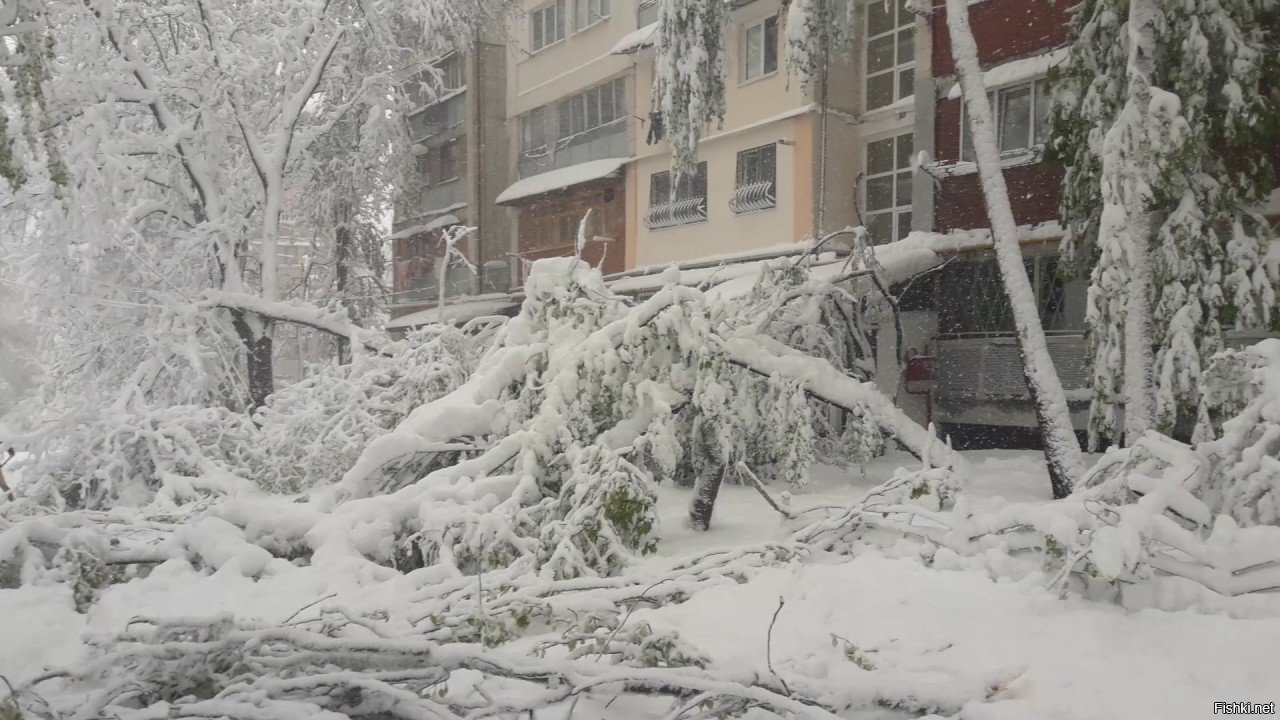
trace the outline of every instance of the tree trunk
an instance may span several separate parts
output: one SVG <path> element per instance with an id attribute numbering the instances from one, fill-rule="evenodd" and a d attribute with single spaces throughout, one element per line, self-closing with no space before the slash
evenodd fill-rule
<path id="1" fill-rule="evenodd" d="M 270 333 L 270 322 L 256 314 L 238 310 L 232 310 L 233 325 L 245 349 L 250 408 L 250 413 L 263 406 L 268 398 L 274 391 L 273 343 Z"/>
<path id="2" fill-rule="evenodd" d="M 338 223 L 335 233 L 335 294 L 342 299 L 343 306 L 347 309 L 348 316 L 353 316 L 351 301 L 347 296 L 347 292 L 349 281 L 349 263 L 352 256 L 350 245 L 351 243 L 350 214 L 345 203 L 338 213 Z M 338 337 L 337 342 L 338 363 L 343 364 L 350 362 L 351 358 L 350 341 L 346 338 Z"/>
<path id="3" fill-rule="evenodd" d="M 1154 425 L 1153 339 L 1151 333 L 1151 301 L 1153 290 L 1151 247 L 1153 220 L 1148 204 L 1146 181 L 1140 168 L 1149 164 L 1141 157 L 1149 146 L 1145 131 L 1151 98 L 1150 79 L 1154 71 L 1156 0 L 1131 0 L 1128 25 L 1129 53 L 1127 68 L 1128 85 L 1126 106 L 1116 123 L 1132 122 L 1132 141 L 1125 146 L 1131 151 L 1124 157 L 1116 158 L 1111 152 L 1104 155 L 1104 176 L 1109 169 L 1120 179 L 1129 241 L 1126 245 L 1130 269 L 1124 328 L 1124 376 L 1125 398 L 1124 433 L 1125 444 L 1130 445 Z M 1105 168 L 1118 160 L 1121 168 Z"/>
<path id="4" fill-rule="evenodd" d="M 969 24 L 968 0 L 947 0 L 947 18 L 954 57 L 968 115 L 970 132 L 1002 279 L 1012 307 L 1024 372 L 1040 429 L 1054 497 L 1060 498 L 1070 494 L 1076 479 L 1083 475 L 1084 463 L 1078 439 L 1072 426 L 1065 392 L 1049 355 L 1034 293 L 1024 267 L 1017 229 L 1003 175 L 990 106 L 978 59 L 976 42 Z"/>
<path id="5" fill-rule="evenodd" d="M 700 474 L 695 483 L 694 492 L 694 497 L 691 503 L 689 513 L 692 526 L 695 530 L 702 531 L 708 530 L 718 493 L 729 466 L 725 465 L 712 475 Z"/>

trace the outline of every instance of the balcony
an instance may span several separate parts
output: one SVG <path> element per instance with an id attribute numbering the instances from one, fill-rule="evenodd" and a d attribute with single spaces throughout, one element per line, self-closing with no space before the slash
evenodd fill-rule
<path id="1" fill-rule="evenodd" d="M 733 213 L 739 215 L 769 209 L 776 206 L 776 195 L 774 181 L 762 181 L 736 187 L 729 203 L 730 208 Z"/>
<path id="2" fill-rule="evenodd" d="M 984 400 L 1021 400 L 1029 398 L 1017 337 L 1011 333 L 980 334 L 943 336 L 937 340 L 938 368 L 937 393 L 944 397 Z M 1078 395 L 1089 385 L 1086 366 L 1086 344 L 1083 335 L 1078 333 L 1048 334 L 1046 339 L 1049 353 L 1064 388 L 1070 395 Z"/>
<path id="3" fill-rule="evenodd" d="M 706 197 L 694 197 L 651 206 L 648 210 L 644 221 L 647 228 L 651 230 L 674 227 L 703 221 L 707 219 Z"/>

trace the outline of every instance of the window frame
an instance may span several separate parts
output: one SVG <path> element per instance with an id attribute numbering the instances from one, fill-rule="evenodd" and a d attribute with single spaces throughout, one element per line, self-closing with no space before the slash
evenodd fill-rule
<path id="1" fill-rule="evenodd" d="M 657 10 L 658 0 L 639 0 L 636 5 L 637 28 L 642 28 L 653 22 L 657 22 Z M 652 20 L 646 17 L 652 12 Z"/>
<path id="2" fill-rule="evenodd" d="M 887 215 L 891 217 L 891 236 L 883 238 L 873 236 L 872 240 L 876 245 L 899 240 L 911 231 L 910 224 L 914 219 L 912 198 L 916 181 L 916 168 L 912 160 L 915 153 L 914 132 L 909 130 L 865 141 L 863 146 L 864 168 L 864 181 L 862 185 L 862 213 L 867 231 L 873 226 L 873 217 Z M 872 173 L 870 159 L 872 145 L 891 140 L 891 165 L 890 170 Z M 873 181 L 886 179 L 890 181 L 891 202 L 888 207 L 875 209 L 870 208 L 870 192 Z M 905 137 L 912 145 L 905 155 L 906 161 L 905 167 L 897 164 L 902 155 L 900 144 Z M 900 177 L 908 173 L 911 190 L 901 197 Z M 904 215 L 911 217 L 903 233 L 902 220 Z"/>
<path id="3" fill-rule="evenodd" d="M 906 98 L 914 96 L 916 31 L 914 14 L 905 8 L 905 3 L 901 0 L 865 0 L 862 4 L 862 29 L 864 37 L 862 55 L 862 98 L 864 112 L 872 112 L 892 106 Z M 890 29 L 873 35 L 871 33 L 871 22 L 870 5 L 887 1 L 892 6 L 894 14 L 894 23 Z M 873 42 L 884 38 L 892 38 L 892 42 L 894 63 L 890 67 L 872 72 L 870 68 Z M 887 103 L 871 107 L 870 102 L 870 87 L 872 79 L 889 75 L 893 81 L 893 99 Z M 898 55 L 899 48 L 898 35 L 909 28 L 912 36 L 910 59 L 908 62 L 902 62 Z M 912 74 L 912 84 L 911 93 L 901 94 L 901 74 L 909 69 Z"/>
<path id="4" fill-rule="evenodd" d="M 433 157 L 433 153 L 428 151 L 415 156 L 415 167 L 422 182 L 424 188 L 428 188 L 432 186 L 435 173 L 432 172 L 435 161 Z"/>
<path id="5" fill-rule="evenodd" d="M 735 215 L 739 215 L 776 208 L 777 176 L 777 143 L 768 144 L 739 151 L 736 157 L 734 190 L 729 203 L 730 209 Z"/>
<path id="6" fill-rule="evenodd" d="M 747 84 L 778 74 L 780 62 L 780 48 L 779 15 L 773 14 L 743 27 L 740 73 L 740 84 Z M 753 74 L 751 59 L 752 33 L 755 29 L 760 31 L 759 38 L 759 71 Z M 769 50 L 768 33 L 772 28 L 773 38 L 772 69 L 769 66 Z"/>
<path id="7" fill-rule="evenodd" d="M 464 62 L 461 53 L 454 52 L 439 61 L 436 70 L 440 73 L 436 91 L 440 95 L 448 94 L 462 89 L 466 87 Z M 450 84 L 451 79 L 455 80 L 455 84 Z M 450 75 L 457 75 L 452 79 Z"/>
<path id="8" fill-rule="evenodd" d="M 670 170 L 661 171 L 650 174 L 649 203 L 645 219 L 646 228 L 650 231 L 681 226 L 707 221 L 709 214 L 708 202 L 709 194 L 708 161 L 700 161 L 695 166 L 695 174 L 682 176 L 680 182 L 672 189 L 672 174 Z M 692 203 L 692 212 L 685 217 L 678 217 L 671 213 L 679 203 Z M 658 187 L 664 188 L 666 192 L 658 193 Z M 655 220 L 655 216 L 664 215 L 661 220 Z M 663 181 L 659 187 L 659 177 Z"/>
<path id="9" fill-rule="evenodd" d="M 566 36 L 566 0 L 554 0 L 530 11 L 529 16 L 531 53 L 537 53 L 564 41 Z M 550 10 L 556 19 L 554 38 L 548 43 L 548 33 L 547 14 Z M 540 27 L 541 33 L 537 32 Z"/>
<path id="10" fill-rule="evenodd" d="M 438 176 L 437 185 L 443 185 L 460 180 L 465 172 L 465 149 L 459 138 L 453 138 L 440 145 L 438 149 L 439 158 L 438 165 Z M 446 164 L 446 151 L 449 151 L 450 163 Z M 454 174 L 445 178 L 450 170 Z"/>
<path id="11" fill-rule="evenodd" d="M 547 150 L 548 143 L 547 112 L 548 106 L 541 106 L 533 109 L 521 116 L 521 153 L 526 156 L 542 153 Z M 536 145 L 531 145 L 531 137 L 534 133 L 534 128 L 538 128 L 542 141 Z"/>
<path id="12" fill-rule="evenodd" d="M 626 107 L 626 76 L 619 76 L 586 89 L 579 93 L 559 101 L 555 104 L 556 114 L 557 144 L 567 145 L 572 138 L 608 126 L 625 119 L 628 115 Z M 609 102 L 612 117 L 605 118 L 605 93 L 612 96 Z M 595 111 L 596 123 L 591 124 L 593 103 Z"/>
<path id="13" fill-rule="evenodd" d="M 1051 91 L 1046 75 L 988 89 L 988 101 L 992 111 L 992 121 L 996 130 L 996 142 L 1002 159 L 1021 157 L 1044 150 L 1048 135 L 1041 133 L 1048 128 L 1048 115 L 1038 113 L 1042 103 L 1047 107 L 1051 100 Z M 1029 144 L 1024 147 L 1004 149 L 1003 122 L 1003 94 L 1029 88 L 1030 105 L 1028 109 L 1028 126 L 1027 133 Z M 967 117 L 967 105 L 961 97 L 959 119 L 959 162 L 975 163 Z"/>
<path id="14" fill-rule="evenodd" d="M 611 18 L 611 0 L 574 0 L 574 12 L 573 21 L 575 34 L 588 30 Z M 586 23 L 580 23 L 580 7 L 586 7 Z M 593 20 L 591 13 L 593 8 L 597 12 Z"/>

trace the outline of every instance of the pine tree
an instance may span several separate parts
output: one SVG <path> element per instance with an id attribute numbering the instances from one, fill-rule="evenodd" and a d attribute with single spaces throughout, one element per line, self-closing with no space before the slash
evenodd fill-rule
<path id="1" fill-rule="evenodd" d="M 1222 347 L 1226 328 L 1264 328 L 1274 323 L 1280 256 L 1273 230 L 1256 209 L 1277 184 L 1266 152 L 1280 139 L 1277 101 L 1265 85 L 1280 72 L 1280 61 L 1272 48 L 1278 8 L 1274 0 L 1192 0 L 1167 4 L 1149 16 L 1152 54 L 1147 70 L 1135 73 L 1130 65 L 1129 3 L 1118 0 L 1086 0 L 1079 9 L 1069 58 L 1054 79 L 1051 157 L 1067 166 L 1061 210 L 1066 232 L 1061 253 L 1070 272 L 1090 275 L 1088 324 L 1094 393 L 1089 424 L 1091 445 L 1120 437 L 1120 409 L 1131 388 L 1124 377 L 1126 334 L 1130 289 L 1143 286 L 1141 257 L 1149 259 L 1150 291 L 1135 306 L 1149 308 L 1149 348 L 1155 362 L 1143 371 L 1152 381 L 1154 427 L 1164 432 L 1189 433 L 1193 440 L 1206 439 L 1211 432 L 1201 379 L 1209 358 Z M 1145 94 L 1132 92 L 1134 78 L 1148 88 Z"/>

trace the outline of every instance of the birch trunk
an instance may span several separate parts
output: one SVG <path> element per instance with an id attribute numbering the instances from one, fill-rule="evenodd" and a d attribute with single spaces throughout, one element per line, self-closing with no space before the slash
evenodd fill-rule
<path id="1" fill-rule="evenodd" d="M 977 47 L 969 22 L 968 0 L 947 0 L 947 20 L 957 72 L 967 110 L 970 132 L 999 267 L 1015 320 L 1023 369 L 1040 428 L 1054 497 L 1059 498 L 1069 495 L 1076 480 L 1083 474 L 1084 462 L 1079 442 L 1072 426 L 1065 392 L 1049 355 L 1034 293 L 1025 269 L 1017 231 L 1003 174 L 990 105 L 978 58 Z"/>
<path id="2" fill-rule="evenodd" d="M 1127 69 L 1128 81 L 1127 107 L 1117 123 L 1132 122 L 1131 143 L 1120 157 L 1108 152 L 1103 162 L 1122 162 L 1115 174 L 1121 178 L 1128 239 L 1126 246 L 1131 273 L 1126 304 L 1124 346 L 1124 373 L 1125 395 L 1124 433 L 1126 444 L 1142 436 L 1154 423 L 1153 343 L 1151 329 L 1153 283 L 1151 249 L 1153 219 L 1148 204 L 1145 178 L 1141 172 L 1143 149 L 1150 146 L 1144 132 L 1152 95 L 1150 82 L 1154 69 L 1156 0 L 1131 0 L 1128 27 L 1129 52 Z"/>

